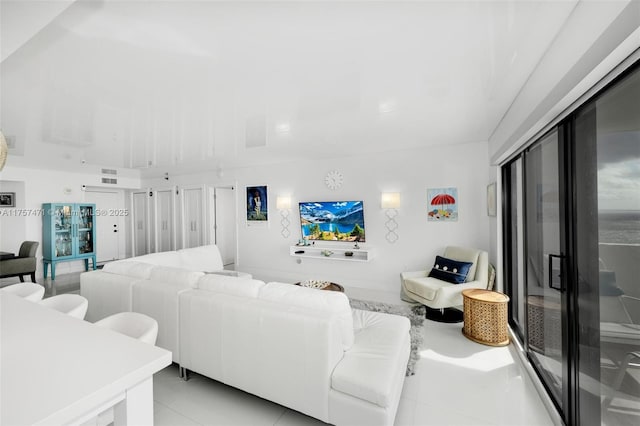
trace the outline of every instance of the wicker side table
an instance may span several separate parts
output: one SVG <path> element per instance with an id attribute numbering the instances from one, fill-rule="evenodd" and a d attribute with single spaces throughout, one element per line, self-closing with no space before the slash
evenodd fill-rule
<path id="1" fill-rule="evenodd" d="M 464 321 L 462 332 L 466 337 L 478 343 L 494 346 L 504 346 L 509 344 L 508 325 L 507 327 L 508 315 L 508 305 L 509 297 L 503 294 L 498 292 L 480 289 L 469 289 L 462 292 L 463 297 Z"/>

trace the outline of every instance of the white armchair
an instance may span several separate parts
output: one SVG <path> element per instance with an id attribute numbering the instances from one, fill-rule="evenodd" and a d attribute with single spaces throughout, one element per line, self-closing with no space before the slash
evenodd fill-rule
<path id="1" fill-rule="evenodd" d="M 486 289 L 489 285 L 489 268 L 488 253 L 481 250 L 450 246 L 445 249 L 443 257 L 457 261 L 472 263 L 464 283 L 455 284 L 433 277 L 429 277 L 430 270 L 425 270 L 401 273 L 401 295 L 403 300 L 424 304 L 427 308 L 427 317 L 436 321 L 453 322 L 462 321 L 461 311 L 454 312 L 445 309 L 463 305 L 462 290 L 476 288 Z M 433 312 L 429 310 L 438 310 Z"/>

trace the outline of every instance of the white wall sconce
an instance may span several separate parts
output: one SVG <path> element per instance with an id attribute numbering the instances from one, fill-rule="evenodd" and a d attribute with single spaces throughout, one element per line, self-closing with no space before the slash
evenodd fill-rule
<path id="1" fill-rule="evenodd" d="M 289 211 L 291 208 L 291 198 L 288 196 L 277 196 L 276 203 L 276 207 L 279 211 L 281 216 L 281 234 L 284 238 L 288 238 L 290 235 L 289 227 L 290 223 L 289 216 Z"/>
<path id="2" fill-rule="evenodd" d="M 6 140 L 1 130 L 0 131 L 0 171 L 3 169 L 7 159 L 8 153 L 8 145 Z"/>
<path id="3" fill-rule="evenodd" d="M 387 230 L 386 239 L 389 243 L 395 243 L 399 237 L 396 231 L 398 225 L 394 218 L 397 216 L 397 210 L 400 206 L 400 193 L 381 193 L 381 206 L 384 210 L 388 220 L 384 223 Z"/>

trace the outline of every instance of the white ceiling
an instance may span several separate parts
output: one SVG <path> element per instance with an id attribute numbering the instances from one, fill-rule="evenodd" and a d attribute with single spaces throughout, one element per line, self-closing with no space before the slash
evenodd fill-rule
<path id="1" fill-rule="evenodd" d="M 227 2 L 205 1 L 89 1 L 63 2 L 49 9 L 51 22 L 42 26 L 42 2 L 0 1 L 2 45 L 0 125 L 14 146 L 10 152 L 34 163 L 51 163 L 58 158 L 85 163 L 145 169 L 145 175 L 254 165 L 261 163 L 356 155 L 362 152 L 413 148 L 419 146 L 487 141 L 578 1 L 343 1 Z M 39 15 L 24 9 L 41 7 Z"/>

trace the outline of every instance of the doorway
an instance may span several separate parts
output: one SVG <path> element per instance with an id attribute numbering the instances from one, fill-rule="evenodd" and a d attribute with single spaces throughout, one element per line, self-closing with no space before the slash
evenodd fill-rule
<path id="1" fill-rule="evenodd" d="M 121 233 L 124 218 L 128 212 L 124 209 L 124 195 L 123 191 L 115 191 L 92 189 L 87 189 L 85 193 L 85 201 L 96 205 L 95 223 L 96 225 L 96 256 L 98 262 L 105 262 L 120 259 L 124 249 L 121 245 Z"/>
<path id="2" fill-rule="evenodd" d="M 210 189 L 210 200 L 213 200 L 211 211 L 212 212 L 213 234 L 211 240 L 219 247 L 224 267 L 232 270 L 236 262 L 237 246 L 237 234 L 236 230 L 237 224 L 236 219 L 235 186 L 223 186 Z"/>

